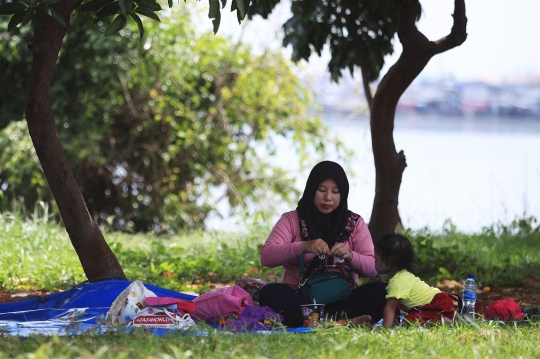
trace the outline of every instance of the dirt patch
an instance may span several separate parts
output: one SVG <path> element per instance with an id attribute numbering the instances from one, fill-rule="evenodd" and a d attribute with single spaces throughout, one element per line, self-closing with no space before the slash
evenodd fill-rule
<path id="1" fill-rule="evenodd" d="M 492 289 L 488 291 L 484 291 L 478 294 L 478 299 L 483 301 L 489 304 L 498 299 L 506 298 L 510 298 L 519 304 L 522 308 L 529 307 L 540 307 L 540 288 L 501 288 L 497 289 Z"/>
<path id="2" fill-rule="evenodd" d="M 7 291 L 0 287 L 0 304 L 14 302 L 35 297 L 41 297 L 50 294 L 54 293 L 54 291 L 45 290 L 45 289 L 40 290 L 24 291 Z"/>
<path id="3" fill-rule="evenodd" d="M 520 304 L 521 308 L 532 307 L 540 307 L 540 280 L 528 277 L 522 280 L 523 287 L 491 288 L 487 286 L 481 288 L 477 295 L 478 300 L 483 302 L 490 305 L 493 301 L 504 298 L 509 298 Z M 459 282 L 452 280 L 441 280 L 437 285 L 442 291 L 461 293 L 463 285 Z"/>

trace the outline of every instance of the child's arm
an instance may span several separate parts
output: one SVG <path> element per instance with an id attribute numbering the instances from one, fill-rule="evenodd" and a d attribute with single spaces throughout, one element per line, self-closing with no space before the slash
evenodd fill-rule
<path id="1" fill-rule="evenodd" d="M 395 298 L 388 298 L 385 307 L 383 311 L 383 321 L 382 326 L 386 328 L 389 328 L 393 326 L 395 318 L 396 313 L 396 309 L 398 308 L 399 301 Z"/>

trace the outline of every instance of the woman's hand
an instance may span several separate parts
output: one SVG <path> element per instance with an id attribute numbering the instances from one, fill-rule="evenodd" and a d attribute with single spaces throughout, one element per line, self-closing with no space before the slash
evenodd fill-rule
<path id="1" fill-rule="evenodd" d="M 324 240 L 320 239 L 314 239 L 316 240 L 311 240 L 303 242 L 302 245 L 302 253 L 304 254 L 308 253 L 312 253 L 316 255 L 329 254 L 330 254 L 330 250 L 327 244 Z"/>
<path id="2" fill-rule="evenodd" d="M 332 248 L 330 254 L 334 256 L 342 259 L 346 262 L 348 263 L 352 261 L 352 257 L 353 255 L 351 250 L 344 245 L 346 244 L 340 243 L 336 243 Z"/>

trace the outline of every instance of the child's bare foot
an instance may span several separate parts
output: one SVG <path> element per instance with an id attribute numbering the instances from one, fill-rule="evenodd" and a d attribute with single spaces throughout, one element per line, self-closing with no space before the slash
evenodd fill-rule
<path id="1" fill-rule="evenodd" d="M 368 315 L 363 315 L 350 319 L 341 319 L 337 321 L 338 326 L 339 325 L 344 325 L 352 324 L 358 326 L 368 326 L 370 323 L 372 318 Z"/>

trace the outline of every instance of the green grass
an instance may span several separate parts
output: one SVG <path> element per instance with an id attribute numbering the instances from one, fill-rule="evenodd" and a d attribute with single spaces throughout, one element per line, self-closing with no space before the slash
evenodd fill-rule
<path id="1" fill-rule="evenodd" d="M 64 229 L 52 221 L 46 205 L 38 205 L 32 214 L 26 215 L 17 214 L 10 212 L 0 213 L 0 248 L 0 285 L 8 290 L 19 289 L 38 289 L 45 288 L 54 290 L 71 286 L 85 279 L 80 263 Z"/>
<path id="2" fill-rule="evenodd" d="M 295 334 L 276 333 L 267 335 L 211 333 L 207 336 L 175 335 L 164 337 L 153 336 L 142 330 L 130 333 L 98 335 L 88 334 L 74 338 L 49 338 L 37 336 L 26 339 L 15 337 L 0 337 L 1 348 L 0 358 L 203 358 L 415 358 L 537 358 L 540 354 L 540 325 L 538 323 L 518 326 L 504 325 L 486 325 L 481 327 L 452 325 L 429 328 L 400 328 L 372 331 L 366 328 L 351 329 L 342 327 L 331 326 L 313 333 Z"/>
<path id="3" fill-rule="evenodd" d="M 314 333 L 304 334 L 275 333 L 267 335 L 211 333 L 207 336 L 177 335 L 158 337 L 140 329 L 131 333 L 86 334 L 70 338 L 34 336 L 27 339 L 0 334 L 0 358 L 287 358 L 521 358 L 536 358 L 540 356 L 540 321 L 518 326 L 497 324 L 453 325 L 428 328 L 400 328 L 372 331 L 366 328 L 344 328 L 330 325 Z M 259 262 L 259 250 L 273 225 L 262 218 L 254 218 L 244 233 L 198 232 L 167 236 L 117 233 L 104 230 L 104 234 L 124 269 L 129 279 L 143 281 L 176 290 L 201 293 L 211 289 L 211 283 L 231 283 L 242 275 L 267 279 L 281 277 L 281 269 L 263 268 Z M 414 271 L 432 285 L 442 278 L 460 280 L 469 272 L 475 273 L 481 285 L 502 286 L 520 286 L 521 278 L 540 274 L 540 258 L 537 254 L 540 242 L 540 231 L 534 218 L 523 218 L 506 225 L 498 224 L 475 235 L 463 234 L 448 222 L 441 230 L 406 231 L 416 249 L 419 260 Z M 65 230 L 53 221 L 45 206 L 37 206 L 33 213 L 0 212 L 0 285 L 9 290 L 22 290 L 46 288 L 54 290 L 65 289 L 86 279 Z"/>
<path id="4" fill-rule="evenodd" d="M 213 283 L 221 283 L 232 284 L 238 278 L 245 275 L 258 278 L 279 278 L 283 272 L 281 268 L 271 269 L 260 266 L 259 253 L 263 242 L 271 228 L 251 225 L 250 230 L 240 234 L 235 233 L 199 232 L 162 236 L 108 232 L 104 229 L 104 235 L 130 280 L 139 280 L 166 287 L 171 289 L 201 293 L 210 289 Z M 45 207 L 39 208 L 34 213 L 22 215 L 10 212 L 0 213 L 0 230 L 3 235 L 0 239 L 0 285 L 8 290 L 48 289 L 53 290 L 65 289 L 86 280 L 77 256 L 64 229 L 54 222 Z"/>
<path id="5" fill-rule="evenodd" d="M 232 284 L 238 278 L 245 275 L 266 280 L 278 280 L 282 274 L 282 268 L 268 268 L 261 266 L 259 258 L 260 249 L 272 225 L 261 216 L 250 220 L 243 233 L 201 231 L 174 235 L 158 236 L 147 234 L 130 234 L 104 231 L 105 237 L 123 267 L 128 278 L 132 280 L 140 280 L 176 290 L 202 293 L 212 288 L 213 283 Z M 485 229 L 479 234 L 465 234 L 460 232 L 449 222 L 439 231 L 424 229 L 418 231 L 406 230 L 405 233 L 411 240 L 419 257 L 413 272 L 433 286 L 441 279 L 462 280 L 469 273 L 474 273 L 480 286 L 503 287 L 520 287 L 522 278 L 539 276 L 540 270 L 540 228 L 534 218 L 523 218 L 506 225 L 500 223 Z M 64 229 L 54 222 L 45 205 L 37 205 L 33 212 L 20 214 L 9 212 L 0 213 L 0 247 L 0 285 L 8 290 L 47 289 L 53 290 L 64 289 L 86 280 L 76 254 Z"/>
<path id="6" fill-rule="evenodd" d="M 521 280 L 526 277 L 537 277 L 540 272 L 540 256 L 537 255 L 540 249 L 540 229 L 535 218 L 528 217 L 515 220 L 509 224 L 498 223 L 484 230 L 478 234 L 465 234 L 460 232 L 448 221 L 441 231 L 434 232 L 427 229 L 415 232 L 410 230 L 405 232 L 413 241 L 418 259 L 414 272 L 432 285 L 436 284 L 440 279 L 450 279 L 461 280 L 471 273 L 475 275 L 480 286 L 503 287 L 521 287 Z"/>

